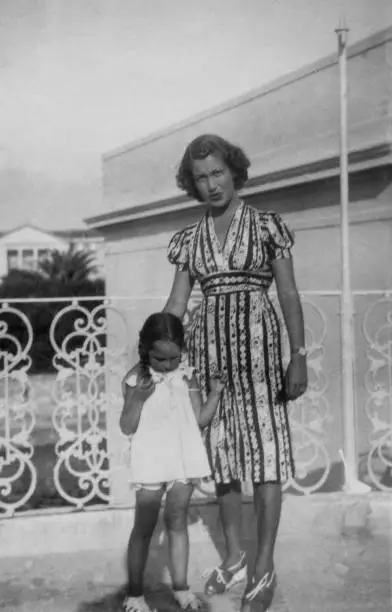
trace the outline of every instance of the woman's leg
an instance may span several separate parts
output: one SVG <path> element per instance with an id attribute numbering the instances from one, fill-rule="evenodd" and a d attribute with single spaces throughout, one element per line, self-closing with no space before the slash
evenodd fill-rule
<path id="1" fill-rule="evenodd" d="M 241 482 L 235 481 L 229 484 L 216 484 L 216 491 L 219 508 L 219 513 L 226 546 L 226 556 L 222 565 L 225 569 L 234 566 L 240 560 L 241 550 L 241 528 L 242 506 L 242 501 Z"/>
<path id="2" fill-rule="evenodd" d="M 127 555 L 128 585 L 128 595 L 132 597 L 140 597 L 143 593 L 143 577 L 148 555 L 150 542 L 158 520 L 164 487 L 155 490 L 141 489 L 136 492 L 136 502 L 134 526 L 129 541 Z"/>
<path id="3" fill-rule="evenodd" d="M 188 509 L 193 490 L 193 485 L 176 482 L 170 488 L 167 493 L 164 515 L 168 538 L 170 561 L 170 571 L 174 590 L 184 590 L 188 589 L 187 579 L 188 573 L 189 551 L 189 541 L 187 521 L 188 515 Z"/>
<path id="4" fill-rule="evenodd" d="M 274 594 L 276 583 L 276 577 L 273 571 L 274 565 L 273 561 L 275 544 L 281 511 L 281 484 L 267 483 L 263 484 L 257 483 L 254 487 L 254 500 L 257 522 L 257 551 L 253 571 L 248 574 L 248 585 L 242 601 L 241 612 L 249 612 L 253 610 L 265 611 L 270 608 Z"/>
<path id="5" fill-rule="evenodd" d="M 241 529 L 242 501 L 241 482 L 235 481 L 229 484 L 220 484 L 216 485 L 216 492 L 218 500 L 220 518 L 226 546 L 226 554 L 222 564 L 211 572 L 205 584 L 204 590 L 207 595 L 220 594 L 231 588 L 236 584 L 244 580 L 246 576 L 246 558 L 241 549 Z"/>
<path id="6" fill-rule="evenodd" d="M 280 521 L 282 497 L 281 485 L 276 483 L 266 483 L 264 484 L 254 484 L 254 500 L 257 522 L 257 550 L 253 574 L 257 580 L 263 577 L 266 572 L 271 572 L 273 568 L 274 551 L 277 533 Z"/>

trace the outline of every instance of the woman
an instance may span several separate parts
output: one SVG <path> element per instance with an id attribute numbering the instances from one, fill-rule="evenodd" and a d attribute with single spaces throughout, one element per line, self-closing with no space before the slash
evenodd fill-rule
<path id="1" fill-rule="evenodd" d="M 242 610 L 268 610 L 277 583 L 273 560 L 275 541 L 281 513 L 281 485 L 294 476 L 294 462 L 287 411 L 287 400 L 294 400 L 306 391 L 307 373 L 303 315 L 294 275 L 291 253 L 294 238 L 276 213 L 259 211 L 242 202 L 237 192 L 246 183 L 250 161 L 241 149 L 215 135 L 203 135 L 192 141 L 186 149 L 177 174 L 177 185 L 188 194 L 206 205 L 206 212 L 200 221 L 176 233 L 171 239 L 168 250 L 169 261 L 176 266 L 174 281 L 165 310 L 183 318 L 194 282 L 199 281 L 203 295 L 200 311 L 190 330 L 189 352 L 191 364 L 197 368 L 204 402 L 209 392 L 211 378 L 220 370 L 229 378 L 219 409 L 205 432 L 206 446 L 215 483 L 227 553 L 223 563 L 212 571 L 205 586 L 206 594 L 221 593 L 246 577 L 246 562 L 240 539 L 241 511 L 241 482 L 252 481 L 254 486 L 254 501 L 257 518 L 257 552 L 254 565 L 248 572 L 248 581 L 242 603 Z M 286 374 L 283 373 L 279 321 L 267 293 L 274 279 L 290 342 L 291 358 Z"/>

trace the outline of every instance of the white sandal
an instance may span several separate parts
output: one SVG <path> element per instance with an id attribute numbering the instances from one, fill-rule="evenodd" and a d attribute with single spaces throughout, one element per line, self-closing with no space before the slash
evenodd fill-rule
<path id="1" fill-rule="evenodd" d="M 202 603 L 193 592 L 189 589 L 185 590 L 173 591 L 173 595 L 181 610 L 186 611 L 196 611 L 202 609 Z"/>
<path id="2" fill-rule="evenodd" d="M 207 570 L 202 573 L 202 578 L 207 578 L 205 585 L 204 591 L 206 595 L 211 596 L 217 594 L 222 594 L 233 587 L 237 584 L 245 580 L 247 575 L 247 569 L 246 554 L 245 552 L 241 552 L 240 560 L 235 564 L 228 568 L 224 568 L 221 566 L 216 567 L 211 570 Z"/>
<path id="3" fill-rule="evenodd" d="M 124 612 L 157 612 L 150 608 L 145 600 L 144 595 L 139 597 L 126 597 L 123 603 L 123 608 Z"/>

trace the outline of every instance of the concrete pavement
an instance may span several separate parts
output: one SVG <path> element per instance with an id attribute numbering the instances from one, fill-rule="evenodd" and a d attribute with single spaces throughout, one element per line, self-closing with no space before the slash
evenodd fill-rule
<path id="1" fill-rule="evenodd" d="M 391 608 L 391 497 L 358 497 L 352 498 L 334 496 L 313 501 L 306 497 L 285 501 L 276 555 L 276 562 L 279 578 L 279 587 L 271 612 L 388 612 Z M 119 612 L 123 595 L 124 573 L 124 551 L 126 544 L 126 538 L 120 546 L 57 553 L 35 554 L 29 547 L 22 556 L 0 556 L 0 610 L 6 612 Z M 189 582 L 197 592 L 202 593 L 203 583 L 202 572 L 218 562 L 223 549 L 221 535 L 218 531 L 216 506 L 192 511 L 204 516 L 202 522 L 194 519 L 190 527 L 191 551 Z M 149 559 L 146 581 L 149 601 L 160 612 L 174 612 L 178 609 L 171 597 L 166 566 L 166 544 L 163 531 L 158 528 Z M 209 599 L 205 608 L 211 612 L 232 612 L 238 609 L 242 591 L 240 586 L 228 595 Z M 249 504 L 244 507 L 244 545 L 252 557 L 254 525 L 252 508 Z"/>

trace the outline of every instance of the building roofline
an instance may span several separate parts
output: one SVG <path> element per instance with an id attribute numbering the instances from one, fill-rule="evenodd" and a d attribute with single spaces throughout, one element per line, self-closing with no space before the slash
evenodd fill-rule
<path id="1" fill-rule="evenodd" d="M 182 129 L 218 115 L 243 105 L 253 100 L 289 85 L 338 63 L 338 53 L 332 53 L 314 62 L 313 62 L 274 80 L 264 85 L 216 106 L 191 116 L 184 120 L 157 131 L 103 154 L 102 159 L 106 161 L 165 137 Z M 392 40 L 392 26 L 389 27 L 355 43 L 348 47 L 347 54 L 348 60 Z"/>
<path id="2" fill-rule="evenodd" d="M 73 237 L 71 236 L 79 237 L 85 235 L 89 237 L 100 237 L 99 233 L 94 230 L 94 228 L 90 227 L 76 229 L 60 230 L 46 229 L 39 226 L 33 223 L 24 223 L 26 224 L 21 224 L 11 229 L 1 232 L 0 230 L 0 238 L 3 238 L 13 233 L 26 228 L 29 228 L 42 233 L 53 236 L 55 238 L 64 238 L 68 239 Z"/>
<path id="3" fill-rule="evenodd" d="M 328 178 L 339 176 L 340 160 L 339 154 L 325 159 L 301 165 L 288 167 L 280 170 L 249 179 L 245 187 L 240 193 L 245 196 L 262 193 Z M 98 230 L 107 227 L 144 218 L 160 216 L 172 212 L 194 209 L 201 206 L 200 202 L 190 199 L 184 193 L 164 199 L 159 199 L 134 207 L 130 207 L 87 218 L 85 222 Z M 349 169 L 351 173 L 379 167 L 392 165 L 392 143 L 387 142 L 370 147 L 349 152 Z"/>
<path id="4" fill-rule="evenodd" d="M 13 233 L 26 228 L 29 228 L 42 233 L 52 235 L 53 237 L 57 237 L 55 231 L 53 230 L 47 230 L 40 227 L 39 226 L 32 223 L 24 223 L 26 224 L 21 224 L 11 229 L 1 233 L 1 238 L 2 238 Z"/>

